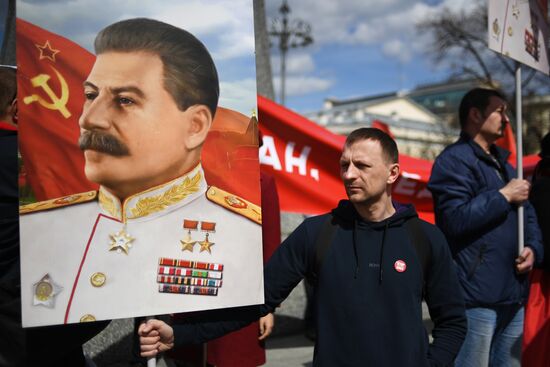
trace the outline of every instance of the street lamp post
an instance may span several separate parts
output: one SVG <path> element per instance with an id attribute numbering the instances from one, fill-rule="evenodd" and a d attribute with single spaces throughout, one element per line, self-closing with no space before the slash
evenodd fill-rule
<path id="1" fill-rule="evenodd" d="M 272 25 L 269 34 L 270 36 L 277 37 L 279 42 L 278 47 L 281 54 L 281 92 L 280 101 L 283 106 L 285 103 L 285 89 L 286 67 L 286 55 L 289 49 L 292 48 L 304 47 L 314 42 L 311 33 L 311 25 L 299 19 L 294 19 L 289 22 L 288 15 L 290 12 L 290 8 L 287 3 L 287 0 L 284 0 L 279 10 L 282 16 L 282 19 L 277 18 L 272 21 Z"/>

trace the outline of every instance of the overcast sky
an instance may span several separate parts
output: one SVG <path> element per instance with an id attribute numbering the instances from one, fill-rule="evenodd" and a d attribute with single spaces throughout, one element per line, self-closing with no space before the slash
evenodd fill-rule
<path id="1" fill-rule="evenodd" d="M 314 44 L 308 47 L 289 51 L 287 59 L 286 105 L 301 112 L 321 110 L 323 101 L 326 97 L 347 98 L 411 89 L 417 85 L 442 81 L 449 75 L 445 67 L 434 68 L 425 52 L 429 37 L 416 33 L 415 24 L 446 6 L 452 9 L 471 9 L 476 1 L 470 0 L 386 0 L 382 1 L 370 0 L 287 0 L 291 10 L 290 19 L 299 18 L 311 24 Z M 272 68 L 275 75 L 274 83 L 278 101 L 280 84 L 280 61 L 278 49 L 272 48 Z M 280 17 L 279 9 L 283 0 L 266 0 L 269 29 L 271 19 Z"/>
<path id="2" fill-rule="evenodd" d="M 234 109 L 250 116 L 256 105 L 253 17 L 252 0 L 210 0 L 206 1 L 194 0 L 124 0 L 108 1 L 86 0 L 17 0 L 17 15 L 22 18 L 55 33 L 61 34 L 93 52 L 92 44 L 97 32 L 106 26 L 118 20 L 139 17 L 147 17 L 163 21 L 188 30 L 204 42 L 214 59 L 219 73 L 221 85 L 220 105 Z"/>

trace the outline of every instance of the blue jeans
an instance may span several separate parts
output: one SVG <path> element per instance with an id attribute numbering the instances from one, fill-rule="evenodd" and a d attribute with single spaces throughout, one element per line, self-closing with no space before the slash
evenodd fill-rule
<path id="1" fill-rule="evenodd" d="M 455 367 L 519 367 L 521 359 L 521 347 L 523 332 L 524 310 L 523 306 L 515 304 L 485 308 L 466 308 L 466 315 L 468 322 L 468 328 L 465 340 L 455 362 Z"/>

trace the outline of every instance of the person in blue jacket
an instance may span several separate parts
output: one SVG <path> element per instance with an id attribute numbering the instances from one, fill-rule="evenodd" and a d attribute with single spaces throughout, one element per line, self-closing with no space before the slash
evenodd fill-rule
<path id="1" fill-rule="evenodd" d="M 399 174 L 398 153 L 395 141 L 378 129 L 362 128 L 351 133 L 347 138 L 340 161 L 340 172 L 349 200 L 343 200 L 331 213 L 306 219 L 277 249 L 265 268 L 265 304 L 260 309 L 261 314 L 272 312 L 304 277 L 316 274 L 316 299 L 318 310 L 316 315 L 317 337 L 314 353 L 313 367 L 353 366 L 401 366 L 418 367 L 451 365 L 462 343 L 466 330 L 463 299 L 449 249 L 443 234 L 433 225 L 419 220 L 412 205 L 402 205 L 392 202 L 391 189 Z M 169 326 L 160 321 L 151 320 L 139 327 L 142 355 L 151 357 L 170 348 L 175 344 L 198 343 L 239 327 L 259 317 L 257 312 L 240 308 L 207 313 L 195 320 L 186 319 L 187 324 Z M 423 242 L 431 254 L 424 268 L 407 226 L 408 221 L 417 221 L 427 241 Z M 337 223 L 321 264 L 317 266 L 319 236 L 323 236 L 327 220 L 333 220 Z M 434 325 L 431 345 L 422 318 L 422 302 L 424 294 Z"/>
<path id="2" fill-rule="evenodd" d="M 477 88 L 470 91 L 463 97 L 459 109 L 461 132 L 460 138 L 441 153 L 434 164 L 428 186 L 433 195 L 436 223 L 447 237 L 456 265 L 467 308 L 468 332 L 455 366 L 519 366 L 523 325 L 523 308 L 528 290 L 528 272 L 543 260 L 543 247 L 535 213 L 528 200 L 530 185 L 528 181 L 517 179 L 515 170 L 507 161 L 509 152 L 496 146 L 495 141 L 502 136 L 508 123 L 507 106 L 504 96 L 496 90 Z M 525 248 L 518 254 L 518 205 L 523 205 L 525 210 L 525 224 L 524 228 Z"/>

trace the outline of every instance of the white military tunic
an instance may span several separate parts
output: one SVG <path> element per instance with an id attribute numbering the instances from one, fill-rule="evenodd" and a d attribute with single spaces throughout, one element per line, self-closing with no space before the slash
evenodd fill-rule
<path id="1" fill-rule="evenodd" d="M 263 287 L 260 207 L 206 184 L 200 164 L 190 173 L 171 182 L 127 198 L 123 203 L 101 187 L 99 193 L 91 192 L 22 207 L 21 227 L 22 301 L 22 321 L 24 327 L 192 311 L 263 303 Z M 161 293 L 158 288 L 170 286 L 159 282 L 159 262 L 161 258 L 223 265 L 223 270 L 210 273 L 217 282 L 217 295 Z M 183 250 L 182 240 L 187 239 L 188 231 L 183 225 L 184 220 L 197 221 L 197 230 L 191 230 L 192 250 Z M 207 227 L 215 223 L 215 231 L 201 232 L 201 226 Z M 212 246 L 201 246 L 199 242 L 204 241 L 207 233 Z M 129 242 L 124 238 L 124 234 L 134 239 Z M 41 210 L 70 203 L 70 205 Z"/>

